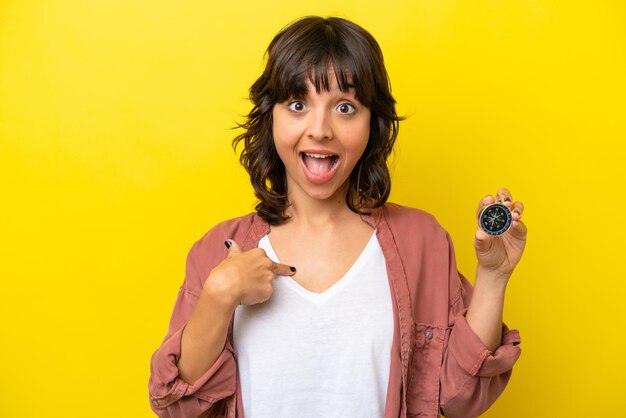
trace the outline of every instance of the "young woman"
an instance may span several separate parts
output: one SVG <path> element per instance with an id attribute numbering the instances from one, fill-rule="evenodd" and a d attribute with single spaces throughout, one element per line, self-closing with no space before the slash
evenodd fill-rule
<path id="1" fill-rule="evenodd" d="M 228 416 L 245 417 L 439 417 L 475 417 L 487 409 L 503 391 L 519 353 L 519 335 L 502 324 L 504 293 L 509 279 L 522 254 L 527 231 L 520 219 L 524 208 L 505 188 L 479 202 L 479 210 L 497 200 L 512 211 L 512 226 L 504 235 L 493 237 L 478 228 L 475 244 L 478 261 L 474 290 L 457 271 L 452 244 L 446 231 L 427 212 L 386 203 L 391 186 L 386 162 L 397 135 L 399 122 L 380 48 L 372 36 L 357 24 L 338 18 L 307 17 L 284 28 L 269 44 L 266 69 L 249 91 L 253 107 L 234 145 L 243 144 L 241 159 L 260 201 L 255 213 L 220 223 L 194 244 L 187 259 L 186 276 L 177 299 L 166 338 L 152 357 L 150 387 L 152 409 L 162 417 Z"/>

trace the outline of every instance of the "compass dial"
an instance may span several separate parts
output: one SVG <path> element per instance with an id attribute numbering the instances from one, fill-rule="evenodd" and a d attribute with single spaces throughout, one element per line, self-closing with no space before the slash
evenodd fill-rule
<path id="1" fill-rule="evenodd" d="M 510 210 L 504 205 L 500 203 L 495 203 L 484 207 L 479 216 L 479 225 L 486 233 L 492 236 L 496 236 L 504 234 L 510 227 L 512 222 L 512 218 Z"/>

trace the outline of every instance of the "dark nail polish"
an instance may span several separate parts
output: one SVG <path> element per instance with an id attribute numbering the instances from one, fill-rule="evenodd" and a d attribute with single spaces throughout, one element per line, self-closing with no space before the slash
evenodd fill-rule
<path id="1" fill-rule="evenodd" d="M 225 243 L 226 248 L 229 249 L 231 246 L 232 245 L 230 241 L 228 240 L 226 240 Z"/>
<path id="2" fill-rule="evenodd" d="M 504 200 L 506 202 L 511 202 L 511 199 L 509 197 L 505 197 Z"/>
<path id="3" fill-rule="evenodd" d="M 296 272 L 296 268 L 292 266 L 291 265 L 290 270 L 295 273 Z"/>

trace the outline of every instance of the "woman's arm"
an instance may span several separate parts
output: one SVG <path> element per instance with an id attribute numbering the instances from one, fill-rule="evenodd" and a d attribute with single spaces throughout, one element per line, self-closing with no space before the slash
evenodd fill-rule
<path id="1" fill-rule="evenodd" d="M 502 335 L 502 324 L 503 308 L 507 281 L 495 276 L 492 272 L 477 271 L 473 295 L 466 316 L 467 321 L 470 327 L 476 334 L 487 348 L 493 352 L 501 345 Z"/>
<path id="2" fill-rule="evenodd" d="M 236 367 L 233 348 L 227 340 L 228 329 L 235 307 L 239 304 L 253 304 L 263 302 L 271 296 L 273 278 L 277 275 L 293 275 L 295 271 L 288 266 L 272 262 L 261 249 L 256 248 L 243 253 L 233 241 L 227 257 L 207 274 L 208 267 L 197 268 L 199 261 L 207 258 L 207 246 L 214 252 L 214 245 L 207 244 L 212 238 L 206 238 L 203 245 L 195 245 L 188 257 L 186 283 L 181 289 L 170 323 L 168 334 L 160 347 L 154 354 L 151 361 L 150 393 L 153 410 L 161 417 L 199 416 L 212 407 L 215 402 L 228 397 L 234 393 L 236 386 Z"/>
<path id="3" fill-rule="evenodd" d="M 512 226 L 506 234 L 492 238 L 480 229 L 476 234 L 475 244 L 478 263 L 474 289 L 461 275 L 459 284 L 455 265 L 451 266 L 450 283 L 451 289 L 458 289 L 459 298 L 453 296 L 450 308 L 450 334 L 444 349 L 444 360 L 442 365 L 440 395 L 440 406 L 443 414 L 448 417 L 475 417 L 483 413 L 498 397 L 506 386 L 511 374 L 511 369 L 520 354 L 520 338 L 517 330 L 510 330 L 501 323 L 506 286 L 514 268 L 521 258 L 526 240 L 526 228 L 520 219 L 523 211 L 521 202 L 513 203 L 509 191 L 502 188 L 498 194 L 504 194 L 505 205 L 511 209 L 513 218 Z M 490 195 L 481 201 L 479 209 L 495 201 Z"/>
<path id="4" fill-rule="evenodd" d="M 225 244 L 228 248 L 228 257 L 212 271 L 204 284 L 200 298 L 183 332 L 181 346 L 181 355 L 178 364 L 181 379 L 191 384 L 206 372 L 219 356 L 224 347 L 230 322 L 236 306 L 240 304 L 249 305 L 260 303 L 269 299 L 273 290 L 272 281 L 278 275 L 293 275 L 296 270 L 286 265 L 275 263 L 268 258 L 263 250 L 258 248 L 242 253 L 238 245 L 229 239 Z"/>
<path id="5" fill-rule="evenodd" d="M 178 363 L 179 377 L 189 384 L 192 385 L 213 365 L 224 349 L 229 326 L 235 307 L 232 302 L 227 300 L 214 286 L 205 286 L 198 300 L 197 304 L 182 333 L 181 348 L 181 353 Z M 207 278 L 207 282 L 212 281 Z"/>
<path id="6" fill-rule="evenodd" d="M 514 269 L 521 258 L 525 247 L 527 231 L 526 227 L 521 221 L 524 205 L 520 202 L 514 202 L 508 189 L 503 188 L 498 191 L 497 195 L 512 212 L 512 226 L 504 235 L 495 237 L 490 236 L 480 229 L 476 232 L 475 245 L 478 263 L 473 295 L 466 317 L 469 325 L 489 350 L 493 352 L 501 345 L 502 331 L 502 316 L 506 287 Z M 496 200 L 491 196 L 487 196 L 480 203 L 478 211 Z"/>

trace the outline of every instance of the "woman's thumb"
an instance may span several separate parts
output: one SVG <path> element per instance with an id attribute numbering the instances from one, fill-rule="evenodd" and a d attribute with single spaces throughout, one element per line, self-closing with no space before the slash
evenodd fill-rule
<path id="1" fill-rule="evenodd" d="M 475 248 L 479 253 L 486 253 L 490 249 L 492 244 L 492 240 L 489 235 L 479 228 L 476 233 L 474 242 Z"/>
<path id="2" fill-rule="evenodd" d="M 225 241 L 225 245 L 228 250 L 228 254 L 227 258 L 229 258 L 237 254 L 241 253 L 241 250 L 237 243 L 233 240 L 229 239 Z"/>

